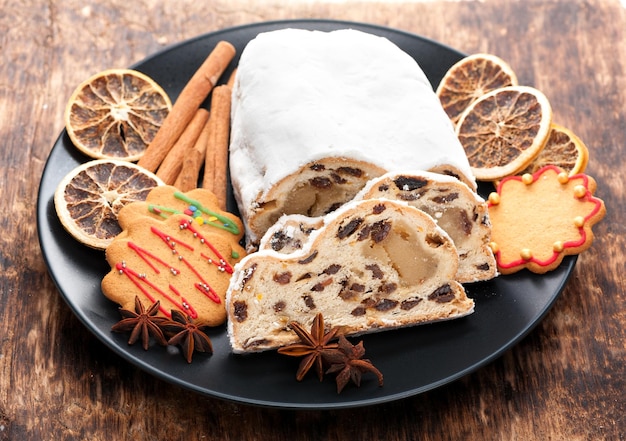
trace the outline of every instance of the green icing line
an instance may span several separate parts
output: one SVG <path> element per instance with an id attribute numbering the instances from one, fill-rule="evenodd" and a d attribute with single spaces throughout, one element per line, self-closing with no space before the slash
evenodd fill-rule
<path id="1" fill-rule="evenodd" d="M 217 213 L 210 210 L 203 206 L 200 202 L 190 198 L 180 192 L 175 192 L 174 197 L 190 205 L 194 206 L 203 213 L 215 218 L 220 222 L 209 222 L 210 225 L 223 229 L 232 233 L 236 235 L 240 233 L 240 231 L 236 224 L 232 223 L 230 219 Z"/>
<path id="2" fill-rule="evenodd" d="M 165 212 L 171 214 L 182 214 L 182 212 L 178 210 L 163 206 L 161 206 L 153 204 L 149 204 L 148 209 L 151 213 L 156 214 L 160 216 L 165 218 L 169 217 L 168 215 L 163 212 Z"/>
<path id="3" fill-rule="evenodd" d="M 237 225 L 228 218 L 212 211 L 203 206 L 200 202 L 189 198 L 180 192 L 175 192 L 174 197 L 188 204 L 194 206 L 203 213 L 217 219 L 217 221 L 208 221 L 204 220 L 204 224 L 210 225 L 214 227 L 228 231 L 235 235 L 239 235 L 240 231 Z M 152 204 L 148 204 L 148 210 L 152 213 L 157 214 L 162 217 L 166 218 L 173 214 L 183 214 L 182 211 L 173 208 Z"/>

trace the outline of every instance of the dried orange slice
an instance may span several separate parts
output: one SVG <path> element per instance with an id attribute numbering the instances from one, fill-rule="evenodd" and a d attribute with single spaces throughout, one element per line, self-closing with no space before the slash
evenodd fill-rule
<path id="1" fill-rule="evenodd" d="M 71 96 L 67 104 L 64 118 L 67 132 L 74 145 L 82 152 L 92 158 L 117 159 L 136 161 L 142 156 L 147 146 L 151 142 L 171 108 L 172 104 L 166 92 L 153 80 L 143 73 L 128 69 L 109 69 L 92 76 L 77 87 Z"/>
<path id="2" fill-rule="evenodd" d="M 464 110 L 473 102 L 490 91 L 504 87 L 518 85 L 518 81 L 515 72 L 505 61 L 495 55 L 479 53 L 467 56 L 449 68 L 439 84 L 436 93 L 444 109 L 452 121 L 456 124 Z"/>
<path id="3" fill-rule="evenodd" d="M 546 96 L 537 89 L 526 86 L 509 86 L 489 92 L 471 104 L 462 114 L 456 128 L 457 136 L 463 146 L 476 179 L 486 181 L 493 181 L 512 174 L 528 165 L 539 153 L 546 143 L 551 128 L 552 112 L 551 106 Z"/>
<path id="4" fill-rule="evenodd" d="M 567 128 L 553 123 L 549 135 L 547 142 L 536 158 L 524 169 L 514 174 L 521 175 L 527 173 L 532 174 L 547 165 L 553 165 L 568 173 L 569 176 L 584 172 L 588 162 L 589 154 L 587 147 L 577 135 Z"/>
<path id="5" fill-rule="evenodd" d="M 101 159 L 87 162 L 77 167 L 65 176 L 59 184 L 54 195 L 54 201 L 57 214 L 63 226 L 74 238 L 88 246 L 98 249 L 104 249 L 122 231 L 116 217 L 122 207 L 132 202 L 145 200 L 150 190 L 164 183 L 155 175 L 134 163 L 120 160 Z"/>

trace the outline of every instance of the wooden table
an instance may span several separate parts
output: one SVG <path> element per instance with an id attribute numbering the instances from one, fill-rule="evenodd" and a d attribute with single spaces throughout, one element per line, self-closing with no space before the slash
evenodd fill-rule
<path id="1" fill-rule="evenodd" d="M 178 0 L 174 2 L 105 0 L 23 1 L 0 0 L 0 185 L 3 216 L 0 225 L 0 440 L 86 440 L 134 439 L 227 440 L 408 439 L 555 440 L 623 439 L 626 429 L 626 297 L 624 293 L 625 208 L 622 157 L 626 144 L 626 12 L 617 0 L 557 0 L 376 3 L 352 1 L 346 2 L 223 0 L 208 2 Z M 507 59 L 517 72 L 521 82 L 544 90 L 553 105 L 555 120 L 575 130 L 591 149 L 591 159 L 587 172 L 598 180 L 598 194 L 606 203 L 609 215 L 595 229 L 597 236 L 593 247 L 581 256 L 566 289 L 547 316 L 531 334 L 496 361 L 451 384 L 409 399 L 365 408 L 324 411 L 288 411 L 248 406 L 195 395 L 149 376 L 110 352 L 79 322 L 57 292 L 48 273 L 38 244 L 35 213 L 39 179 L 53 142 L 63 128 L 62 114 L 68 96 L 78 83 L 99 70 L 130 65 L 167 46 L 204 33 L 246 23 L 289 18 L 333 18 L 375 23 L 426 36 L 468 53 L 489 52 Z"/>

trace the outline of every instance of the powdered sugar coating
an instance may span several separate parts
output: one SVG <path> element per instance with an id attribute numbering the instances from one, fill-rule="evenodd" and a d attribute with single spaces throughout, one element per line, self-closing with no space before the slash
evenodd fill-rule
<path id="1" fill-rule="evenodd" d="M 230 165 L 234 190 L 243 216 L 274 185 L 310 162 L 329 157 L 343 157 L 372 163 L 388 171 L 403 169 L 427 170 L 442 165 L 448 165 L 463 173 L 469 182 L 475 182 L 466 156 L 449 120 L 424 73 L 415 60 L 387 39 L 359 31 L 346 29 L 329 32 L 286 29 L 260 34 L 248 44 L 242 53 L 233 90 Z"/>

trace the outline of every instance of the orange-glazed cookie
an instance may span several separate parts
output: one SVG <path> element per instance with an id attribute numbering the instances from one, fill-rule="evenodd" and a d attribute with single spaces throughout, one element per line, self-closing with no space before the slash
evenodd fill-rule
<path id="1" fill-rule="evenodd" d="M 241 221 L 236 217 L 217 208 L 214 196 L 209 191 L 181 193 L 171 186 L 147 198 L 152 202 L 138 202 L 127 205 L 120 212 L 120 224 L 123 230 L 106 249 L 106 258 L 112 270 L 102 280 L 102 291 L 107 297 L 125 309 L 133 310 L 136 295 L 147 309 L 158 300 L 160 304 L 160 314 L 169 317 L 172 310 L 180 310 L 200 324 L 211 326 L 221 325 L 226 321 L 225 295 L 234 266 L 246 253 L 239 243 L 243 233 Z"/>
<path id="2" fill-rule="evenodd" d="M 503 274 L 510 274 L 526 268 L 535 273 L 545 273 L 554 269 L 560 264 L 564 256 L 577 254 L 590 247 L 593 239 L 592 226 L 604 217 L 606 209 L 603 201 L 593 196 L 596 188 L 596 181 L 591 177 L 582 173 L 570 176 L 553 166 L 546 166 L 535 173 L 509 177 L 502 180 L 498 186 L 497 191 L 491 194 L 488 200 L 489 214 L 492 225 L 492 248 L 496 257 L 499 271 Z"/>

